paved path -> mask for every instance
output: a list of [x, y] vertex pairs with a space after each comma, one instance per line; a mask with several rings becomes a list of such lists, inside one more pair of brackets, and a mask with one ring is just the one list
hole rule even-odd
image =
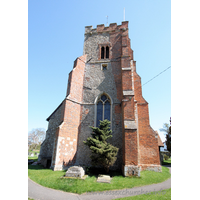
[[[130, 189], [116, 190], [100, 192], [92, 193], [88, 193], [82, 194], [80, 195], [61, 191], [44, 187], [34, 182], [28, 178], [28, 196], [33, 199], [36, 200], [109, 200], [122, 197], [133, 196], [141, 194], [143, 194], [151, 192], [157, 192], [161, 193], [160, 190], [171, 188], [171, 178], [161, 183], [155, 184], [139, 187], [135, 187]], [[170, 174], [171, 172], [171, 167], [167, 167], [170, 169]]]

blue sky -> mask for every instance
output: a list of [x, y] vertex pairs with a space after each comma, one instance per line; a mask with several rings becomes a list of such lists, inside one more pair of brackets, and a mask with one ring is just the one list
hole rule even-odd
[[[152, 0], [108, 1], [94, 1], [89, 0], [81, 1], [74, 0], [74, 1], [59, 0], [55, 1], [49, 0], [33, 0], [28, 2], [28, 132], [35, 128], [42, 128], [47, 129], [48, 124], [46, 118], [52, 113], [65, 97], [67, 88], [68, 74], [72, 70], [74, 60], [83, 54], [84, 31], [84, 27], [91, 25], [95, 28], [99, 24], [106, 24], [107, 20], [106, 17], [108, 14], [108, 24], [113, 23], [121, 24], [123, 20], [123, 11], [125, 7], [125, 20], [129, 22], [129, 36], [131, 40], [131, 47], [134, 52], [134, 58], [136, 61], [136, 67], [137, 73], [141, 76], [143, 84], [170, 66], [171, 66], [171, 2], [168, 0]], [[163, 141], [165, 140], [163, 133], [158, 130], [162, 127], [164, 123], [168, 123], [171, 116], [171, 69], [169, 69], [147, 84], [143, 86], [143, 96], [149, 104], [150, 124], [155, 131], [157, 129]]]

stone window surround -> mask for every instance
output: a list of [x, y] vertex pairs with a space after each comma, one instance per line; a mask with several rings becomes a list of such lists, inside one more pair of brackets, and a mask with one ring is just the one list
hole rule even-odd
[[103, 92], [101, 92], [95, 99], [94, 103], [95, 107], [94, 118], [94, 127], [96, 127], [97, 112], [97, 105], [98, 101], [101, 97], [102, 95], [106, 95], [110, 100], [110, 106], [111, 104], [110, 109], [110, 122], [111, 120], [110, 128], [112, 131], [112, 113], [113, 101], [111, 97], [107, 93]]

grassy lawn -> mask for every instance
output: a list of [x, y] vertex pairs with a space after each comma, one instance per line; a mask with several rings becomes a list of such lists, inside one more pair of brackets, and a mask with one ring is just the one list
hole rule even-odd
[[154, 200], [171, 200], [171, 189], [172, 188], [156, 192], [150, 192], [152, 193], [145, 194], [134, 196], [122, 198], [118, 198], [114, 200], [147, 200], [145, 199]]
[[171, 158], [167, 159], [169, 160], [163, 160], [162, 165], [171, 165]]
[[[32, 156], [34, 157], [28, 156], [28, 160], [32, 160], [37, 161], [38, 160], [38, 156], [36, 155]], [[27, 152], [31, 153], [35, 153], [33, 154], [38, 153], [40, 152], [40, 150], [36, 150], [32, 151], [30, 150]]]
[[[28, 156], [28, 160], [32, 160], [37, 161], [38, 160], [38, 156], [36, 155], [32, 156], [34, 157]], [[31, 153], [36, 154], [34, 153], [39, 153], [39, 150], [36, 150], [32, 151], [30, 150], [27, 152]]]
[[33, 154], [37, 153], [40, 153], [40, 150], [28, 150], [29, 153], [35, 153]]
[[141, 177], [125, 177], [120, 174], [119, 173], [112, 176], [111, 184], [107, 183], [100, 183], [96, 182], [97, 176], [97, 175], [92, 174], [88, 174], [88, 176], [85, 180], [75, 179], [59, 178], [62, 177], [65, 173], [65, 171], [53, 171], [50, 169], [44, 169], [42, 166], [38, 165], [32, 166], [34, 165], [29, 165], [28, 174], [29, 178], [41, 185], [47, 187], [68, 192], [76, 193], [81, 194], [87, 192], [101, 191], [110, 190], [129, 188], [157, 183], [162, 182], [168, 179], [171, 175], [168, 168], [164, 167], [162, 167], [162, 173], [150, 171], [142, 171], [141, 173]]
[[38, 159], [38, 157], [36, 156], [32, 156], [34, 157], [28, 157], [28, 160], [32, 160], [37, 161]]

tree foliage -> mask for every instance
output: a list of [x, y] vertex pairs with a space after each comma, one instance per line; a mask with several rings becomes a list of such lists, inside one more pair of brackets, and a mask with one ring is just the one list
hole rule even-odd
[[[160, 129], [160, 131], [165, 132], [166, 141], [165, 141], [167, 148], [167, 149], [171, 154], [171, 125], [170, 125], [166, 123], [164, 123], [163, 126], [164, 127]], [[171, 120], [170, 121], [171, 123]]]
[[45, 138], [45, 129], [39, 128], [35, 128], [37, 129], [34, 129], [28, 133], [28, 141], [29, 149], [39, 149], [41, 145]]
[[166, 143], [167, 149], [171, 154], [171, 125], [169, 128], [169, 132], [166, 136]]
[[110, 129], [110, 123], [112, 123], [108, 120], [103, 120], [105, 121], [100, 121], [100, 123], [99, 127], [90, 127], [92, 130], [92, 134], [91, 132], [92, 137], [88, 137], [86, 141], [83, 141], [85, 145], [89, 146], [92, 152], [92, 154], [90, 157], [92, 161], [92, 165], [96, 166], [98, 165], [102, 165], [104, 168], [106, 172], [108, 172], [111, 165], [112, 166], [114, 164], [117, 158], [117, 156], [116, 158], [119, 149], [106, 141], [112, 137], [112, 132]]

